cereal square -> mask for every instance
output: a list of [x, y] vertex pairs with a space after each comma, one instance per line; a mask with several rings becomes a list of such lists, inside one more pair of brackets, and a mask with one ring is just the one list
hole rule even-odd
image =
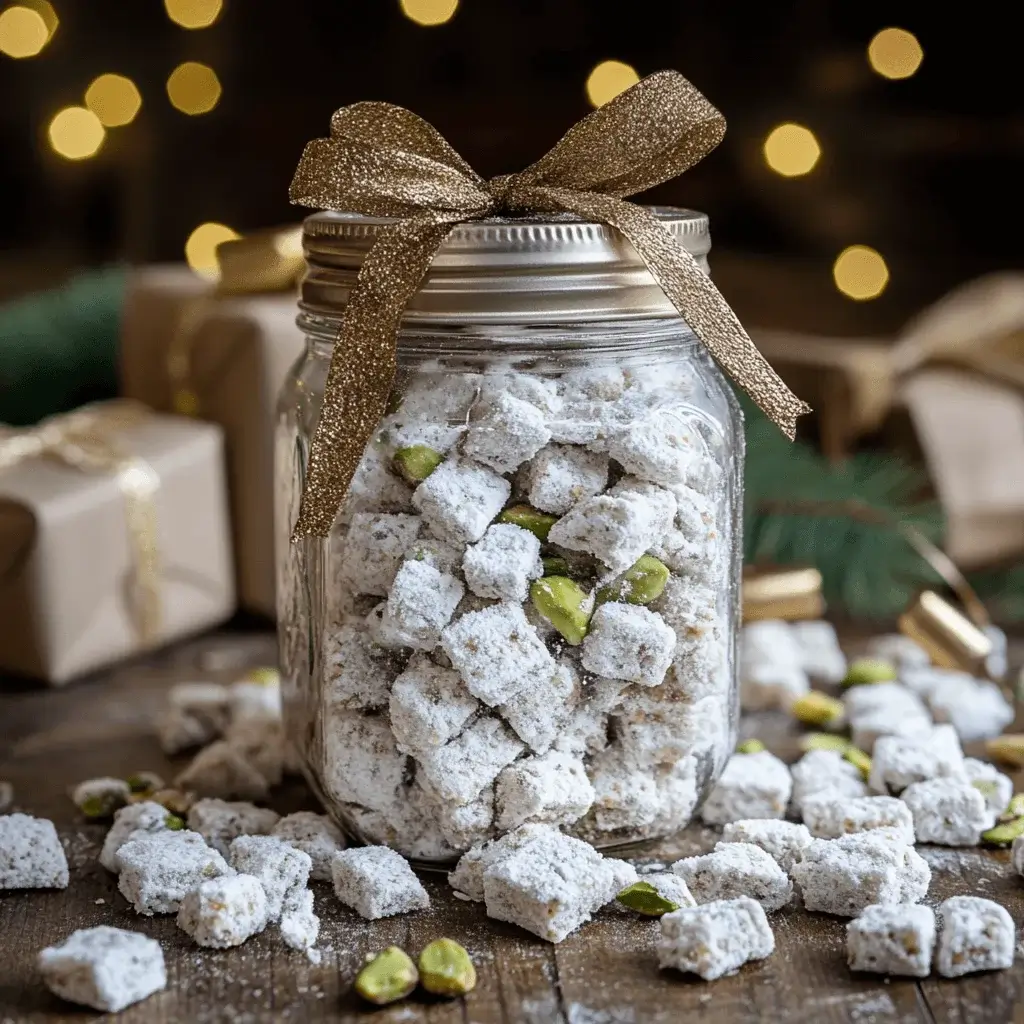
[[527, 480], [529, 502], [534, 507], [550, 513], [563, 514], [579, 501], [600, 494], [608, 484], [608, 457], [602, 454], [590, 452], [575, 446], [552, 444], [541, 450], [530, 463]]
[[592, 617], [589, 630], [583, 642], [582, 664], [584, 668], [596, 675], [639, 683], [645, 686], [659, 686], [671, 664], [676, 644], [676, 633], [658, 613], [643, 607], [620, 602], [610, 602], [599, 606]]
[[935, 915], [931, 908], [915, 905], [871, 905], [847, 925], [848, 964], [851, 970], [898, 976], [928, 977], [936, 934]]
[[792, 789], [792, 779], [788, 768], [783, 762], [767, 751], [752, 754], [736, 754], [731, 757], [700, 812], [706, 824], [724, 825], [729, 822], [752, 818], [784, 818]]
[[231, 843], [230, 850], [232, 867], [238, 872], [255, 876], [260, 881], [266, 894], [267, 920], [276, 921], [280, 918], [285, 900], [289, 894], [303, 889], [307, 886], [312, 866], [311, 858], [304, 852], [273, 836], [240, 836]]
[[429, 908], [430, 901], [427, 893], [406, 860], [396, 852], [384, 846], [371, 846], [341, 851], [335, 854], [332, 864], [332, 874], [335, 893], [340, 901], [368, 920], [373, 920]]
[[1015, 931], [1013, 919], [1004, 907], [990, 900], [969, 896], [957, 896], [946, 900], [937, 907], [939, 930], [935, 962], [938, 973], [944, 977], [958, 977], [978, 971], [1009, 969], [1013, 964], [1015, 951]]
[[753, 844], [738, 842], [719, 842], [712, 853], [678, 860], [671, 866], [671, 870], [683, 878], [698, 903], [707, 903], [717, 900], [746, 896], [757, 901], [768, 912], [778, 910], [789, 902], [793, 893], [793, 886], [786, 874], [770, 854]]
[[428, 526], [438, 535], [462, 543], [478, 541], [506, 503], [511, 493], [511, 483], [491, 470], [469, 460], [452, 457], [446, 460], [417, 487], [412, 498], [413, 504], [421, 513]]
[[544, 570], [540, 560], [540, 541], [533, 533], [513, 524], [499, 523], [489, 526], [481, 541], [467, 548], [462, 565], [467, 584], [474, 594], [489, 599], [523, 602], [527, 600], [530, 580], [539, 578]]
[[0, 889], [67, 888], [69, 880], [69, 870], [65, 853], [52, 822], [19, 813], [0, 816]]
[[177, 925], [203, 947], [223, 949], [241, 945], [249, 938], [263, 930], [268, 920], [266, 895], [259, 879], [246, 873], [205, 881], [185, 896], [178, 911]]

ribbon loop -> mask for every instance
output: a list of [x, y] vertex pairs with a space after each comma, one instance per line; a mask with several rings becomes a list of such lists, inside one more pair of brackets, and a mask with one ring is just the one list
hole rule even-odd
[[690, 82], [674, 71], [650, 75], [575, 125], [545, 156], [523, 171], [484, 181], [430, 124], [403, 108], [381, 103], [359, 103], [339, 110], [332, 119], [331, 137], [307, 144], [289, 191], [292, 201], [305, 206], [399, 218], [380, 233], [363, 263], [345, 310], [332, 358], [293, 538], [328, 535], [365, 448], [383, 412], [395, 375], [397, 335], [402, 315], [453, 225], [493, 215], [568, 212], [612, 226], [629, 240], [678, 312], [727, 373], [791, 439], [798, 416], [810, 409], [792, 394], [759, 352], [722, 296], [694, 260], [647, 209], [623, 200], [686, 171], [714, 149], [725, 133], [725, 119]]

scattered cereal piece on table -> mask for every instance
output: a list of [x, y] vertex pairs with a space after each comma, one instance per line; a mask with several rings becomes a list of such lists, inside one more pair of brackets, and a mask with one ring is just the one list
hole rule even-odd
[[459, 860], [455, 868], [447, 876], [451, 887], [472, 901], [484, 902], [483, 873], [489, 867], [540, 835], [553, 831], [552, 826], [539, 824], [527, 824], [512, 830], [502, 837], [471, 847]]
[[735, 972], [747, 962], [766, 958], [774, 952], [775, 940], [763, 908], [757, 901], [745, 897], [729, 900], [722, 900], [691, 908], [684, 908], [663, 916], [660, 921], [660, 934], [657, 946], [659, 966], [697, 975], [708, 982]]
[[858, 768], [845, 759], [841, 752], [832, 750], [810, 750], [792, 767], [792, 803], [797, 814], [801, 816], [804, 803], [810, 798], [826, 794], [833, 795], [837, 798], [859, 798], [867, 795], [867, 787]]
[[719, 842], [712, 853], [676, 861], [670, 869], [683, 878], [697, 902], [702, 904], [718, 900], [745, 896], [755, 900], [768, 912], [780, 909], [788, 903], [793, 893], [793, 885], [787, 875], [769, 853], [755, 845], [739, 842]]
[[285, 900], [291, 893], [305, 889], [308, 883], [312, 866], [311, 858], [304, 852], [273, 836], [258, 836], [244, 835], [233, 840], [230, 846], [231, 864], [237, 872], [254, 875], [260, 881], [266, 894], [267, 917], [269, 921], [279, 921]]
[[948, 722], [953, 725], [964, 744], [998, 737], [1014, 720], [1014, 709], [995, 683], [967, 676], [962, 679], [949, 679], [935, 687], [929, 697], [929, 705], [936, 722]]
[[989, 763], [973, 758], [963, 758], [963, 772], [972, 786], [981, 792], [991, 816], [990, 825], [995, 823], [997, 819], [1007, 808], [1013, 795], [1013, 783], [1011, 779]]
[[300, 811], [281, 818], [270, 831], [271, 835], [296, 849], [303, 851], [310, 857], [312, 864], [310, 879], [331, 881], [331, 863], [334, 853], [345, 848], [346, 843], [342, 831], [325, 815], [307, 811]]
[[936, 970], [944, 977], [958, 977], [972, 972], [1007, 969], [1013, 965], [1015, 950], [1015, 931], [1013, 919], [1004, 907], [990, 900], [971, 896], [957, 896], [946, 900], [937, 907], [938, 941], [935, 959]]
[[915, 842], [914, 818], [909, 807], [902, 801], [893, 797], [879, 796], [868, 796], [854, 799], [827, 793], [807, 799], [802, 804], [802, 820], [815, 838], [831, 839], [847, 834], [865, 832], [880, 828], [895, 828], [910, 846]]
[[722, 835], [722, 841], [728, 843], [746, 843], [759, 847], [771, 856], [783, 870], [788, 872], [812, 841], [811, 833], [806, 826], [776, 819], [746, 819], [725, 824]]
[[157, 729], [162, 749], [172, 755], [191, 747], [203, 746], [215, 740], [225, 729], [230, 718], [230, 688], [218, 683], [206, 682], [178, 683], [167, 692], [167, 708], [158, 720]]
[[119, 872], [120, 866], [117, 860], [118, 851], [130, 838], [134, 838], [136, 833], [154, 833], [168, 831], [171, 824], [180, 826], [180, 819], [170, 813], [166, 807], [151, 801], [144, 801], [123, 808], [115, 813], [113, 824], [107, 833], [99, 858], [101, 865], [107, 870], [113, 873]]
[[260, 808], [249, 802], [229, 802], [214, 798], [200, 799], [190, 808], [187, 819], [188, 828], [202, 835], [208, 845], [217, 850], [222, 856], [227, 857], [232, 840], [242, 835], [265, 835], [270, 833], [281, 817], [276, 812], [267, 808]]
[[926, 650], [909, 637], [897, 633], [876, 637], [869, 641], [867, 648], [868, 653], [875, 657], [891, 660], [900, 668], [911, 668], [926, 667], [930, 665], [930, 657]]
[[848, 966], [851, 970], [896, 976], [925, 977], [929, 976], [936, 934], [935, 914], [931, 908], [917, 905], [870, 905], [847, 925]]
[[167, 980], [164, 958], [160, 944], [153, 939], [139, 933], [107, 926], [100, 926], [75, 931], [60, 945], [43, 949], [38, 956], [38, 966], [46, 986], [61, 999], [101, 1011], [115, 1013], [165, 988]]
[[771, 753], [766, 751], [747, 755], [732, 755], [701, 810], [701, 816], [705, 823], [716, 825], [752, 818], [783, 818], [792, 792], [792, 778], [788, 767]]
[[830, 622], [823, 620], [813, 620], [792, 623], [791, 628], [793, 637], [800, 652], [802, 666], [809, 676], [820, 681], [833, 684], [838, 683], [845, 677], [847, 670], [847, 660], [840, 646], [835, 628]]
[[898, 795], [911, 784], [939, 777], [954, 777], [963, 775], [965, 763], [957, 733], [950, 725], [937, 725], [926, 733], [913, 737], [883, 736], [877, 740], [872, 756], [872, 766], [869, 778], [869, 786], [874, 792]]
[[52, 821], [18, 813], [0, 816], [0, 889], [65, 889], [69, 882], [68, 862]]
[[604, 857], [586, 842], [549, 830], [527, 841], [515, 851], [488, 866], [483, 873], [484, 900], [488, 917], [515, 924], [548, 941], [558, 943], [591, 918], [596, 911], [614, 899], [625, 886], [637, 880], [636, 870], [625, 862]]
[[200, 946], [222, 949], [238, 946], [265, 928], [268, 919], [266, 895], [260, 880], [249, 874], [237, 874], [202, 882], [182, 899], [177, 918], [177, 925]]
[[136, 834], [120, 848], [116, 856], [120, 869], [118, 884], [119, 890], [139, 914], [147, 915], [176, 913], [186, 895], [204, 881], [235, 874], [233, 870], [218, 852], [208, 847], [200, 834], [188, 831], [162, 831], [153, 833]]
[[334, 890], [339, 900], [368, 921], [430, 908], [429, 896], [406, 860], [396, 852], [382, 845], [343, 850], [335, 854], [332, 863], [332, 871]]
[[308, 888], [300, 891], [291, 891], [285, 899], [279, 924], [279, 929], [282, 939], [289, 948], [300, 951], [309, 952], [315, 944], [319, 935], [320, 921], [314, 912], [314, 895]]
[[953, 846], [977, 846], [980, 842], [982, 833], [990, 826], [992, 818], [983, 795], [965, 779], [949, 778], [937, 778], [912, 784], [903, 791], [902, 798], [912, 813], [915, 833], [919, 842]]
[[252, 801], [265, 799], [269, 791], [269, 785], [265, 776], [233, 745], [221, 739], [201, 750], [185, 770], [180, 773], [175, 780], [175, 785], [182, 790], [193, 792], [198, 796]]
[[88, 819], [101, 819], [111, 817], [115, 811], [127, 804], [131, 796], [131, 789], [126, 780], [109, 777], [100, 777], [86, 780], [76, 785], [71, 795], [72, 802]]

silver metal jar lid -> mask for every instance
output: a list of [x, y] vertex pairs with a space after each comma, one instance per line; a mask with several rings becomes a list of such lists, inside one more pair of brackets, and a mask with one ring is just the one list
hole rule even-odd
[[[405, 320], [410, 323], [531, 324], [675, 317], [677, 313], [627, 240], [611, 227], [566, 216], [534, 219], [490, 219], [457, 225], [439, 251], [423, 283], [408, 306]], [[346, 303], [360, 264], [379, 230], [391, 221], [352, 214], [320, 212], [305, 219], [302, 241], [308, 267], [302, 283], [300, 305], [308, 313], [337, 317]], [[708, 216], [686, 209], [651, 207], [664, 226], [695, 257], [706, 273], [710, 242]]]

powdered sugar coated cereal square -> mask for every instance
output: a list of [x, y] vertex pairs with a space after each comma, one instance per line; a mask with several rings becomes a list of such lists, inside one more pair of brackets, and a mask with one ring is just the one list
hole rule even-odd
[[301, 811], [281, 818], [270, 832], [273, 837], [307, 854], [311, 860], [310, 879], [329, 881], [331, 877], [330, 864], [334, 853], [345, 847], [345, 839], [341, 831], [327, 816], [307, 811]]
[[358, 513], [353, 516], [344, 543], [341, 559], [341, 575], [343, 583], [351, 587], [355, 592], [382, 596], [386, 595], [407, 549], [415, 541], [423, 521], [417, 515]]
[[898, 976], [928, 977], [936, 934], [935, 915], [931, 908], [915, 905], [871, 905], [847, 925], [848, 966], [851, 970]]
[[585, 669], [599, 676], [636, 682], [646, 686], [657, 686], [662, 682], [671, 663], [676, 643], [676, 634], [659, 614], [641, 606], [618, 602], [609, 602], [598, 607], [591, 620], [589, 631], [583, 642], [582, 663]]
[[417, 487], [411, 500], [431, 529], [439, 535], [464, 543], [478, 541], [506, 503], [511, 493], [511, 484], [492, 470], [466, 459], [452, 457], [446, 460]]
[[555, 672], [555, 662], [518, 605], [509, 602], [462, 615], [443, 631], [441, 639], [442, 647], [472, 694], [490, 706], [505, 704], [537, 678], [550, 679]]
[[794, 863], [798, 861], [813, 839], [807, 826], [776, 819], [747, 819], [728, 823], [723, 828], [722, 841], [726, 843], [746, 843], [759, 847], [771, 856], [783, 870], [788, 872]]
[[579, 501], [601, 493], [608, 484], [608, 456], [573, 446], [553, 444], [541, 450], [530, 463], [527, 480], [529, 502], [534, 507], [550, 513], [563, 514]]
[[48, 989], [60, 998], [104, 1012], [116, 1013], [166, 987], [167, 979], [163, 953], [157, 941], [139, 933], [107, 926], [76, 930], [60, 945], [43, 949], [38, 956], [38, 968]]
[[480, 709], [480, 702], [468, 692], [458, 672], [436, 665], [422, 654], [412, 658], [405, 670], [395, 681], [390, 694], [390, 709], [391, 727], [400, 750], [409, 753], [441, 746], [457, 736], [465, 724]]
[[963, 758], [963, 771], [966, 778], [983, 796], [993, 824], [998, 816], [1006, 809], [1013, 795], [1013, 782], [1008, 776], [1000, 772], [992, 765], [974, 758]]
[[767, 751], [752, 754], [737, 754], [731, 757], [700, 812], [705, 823], [723, 825], [729, 822], [752, 818], [783, 818], [792, 792], [792, 779], [788, 768], [783, 762]]
[[631, 423], [611, 436], [608, 442], [608, 453], [630, 473], [654, 483], [669, 485], [678, 484], [685, 479], [688, 467], [703, 454], [704, 446], [699, 433], [689, 418], [674, 410], [662, 409], [652, 412], [644, 418]]
[[329, 795], [340, 802], [359, 804], [372, 810], [381, 810], [391, 806], [406, 774], [407, 759], [398, 749], [386, 718], [366, 716], [353, 712], [335, 712], [328, 718], [325, 728], [324, 783]]
[[964, 773], [964, 759], [956, 732], [951, 725], [939, 725], [920, 735], [911, 737], [883, 736], [877, 740], [873, 751], [869, 785], [872, 791], [897, 795], [913, 783], [940, 777], [961, 777]]
[[149, 801], [144, 801], [136, 804], [131, 804], [115, 812], [114, 821], [105, 838], [99, 858], [100, 863], [108, 872], [117, 873], [120, 869], [117, 859], [117, 854], [122, 845], [135, 833], [168, 831], [168, 822], [173, 820], [174, 816], [162, 805]]
[[906, 843], [912, 845], [915, 840], [913, 816], [906, 804], [896, 798], [881, 796], [868, 796], [856, 798], [843, 797], [827, 792], [803, 801], [802, 814], [804, 823], [815, 838], [837, 838], [842, 835], [884, 828], [892, 828], [898, 831]]
[[549, 542], [574, 551], [583, 551], [593, 555], [615, 572], [621, 572], [628, 568], [656, 541], [658, 534], [659, 510], [640, 495], [632, 493], [616, 496], [604, 494], [580, 502], [552, 526], [548, 536]]
[[453, 871], [448, 873], [448, 881], [452, 888], [470, 900], [480, 902], [484, 900], [483, 873], [488, 867], [511, 854], [537, 836], [547, 832], [555, 831], [552, 826], [543, 824], [527, 824], [519, 827], [496, 839], [475, 845], [462, 855]]
[[304, 852], [272, 836], [242, 836], [232, 841], [230, 849], [232, 867], [240, 873], [250, 874], [259, 879], [266, 893], [267, 919], [274, 922], [280, 918], [285, 899], [290, 893], [304, 889], [308, 883], [312, 866], [311, 858]]
[[65, 853], [52, 822], [19, 813], [0, 816], [0, 889], [66, 888], [69, 881], [69, 870]]
[[553, 750], [543, 755], [523, 758], [503, 770], [497, 779], [496, 792], [498, 812], [497, 824], [500, 829], [509, 830], [527, 822], [542, 822], [558, 825], [567, 825], [579, 820], [590, 808], [594, 799], [594, 791], [582, 760], [570, 754]]
[[387, 704], [391, 683], [396, 674], [393, 654], [376, 643], [368, 627], [362, 623], [347, 623], [336, 630], [328, 632], [325, 638], [325, 674], [328, 687], [326, 698], [329, 703], [340, 708], [377, 708]]
[[912, 784], [903, 791], [902, 799], [913, 815], [914, 829], [919, 842], [953, 846], [977, 846], [980, 842], [981, 833], [991, 825], [992, 816], [980, 791], [964, 779], [950, 778], [937, 778]]
[[310, 951], [315, 944], [320, 931], [320, 921], [314, 912], [314, 903], [313, 894], [308, 888], [300, 891], [292, 892], [286, 899], [278, 925], [281, 938], [289, 948], [301, 951]]
[[978, 971], [1009, 969], [1013, 964], [1015, 949], [1015, 931], [1013, 919], [1004, 907], [990, 900], [969, 896], [957, 896], [944, 901], [937, 909], [939, 928], [935, 963], [938, 973], [945, 977], [958, 977]]
[[463, 445], [463, 451], [469, 457], [502, 473], [511, 472], [524, 462], [530, 459], [550, 441], [551, 435], [544, 413], [534, 405], [507, 394], [496, 394], [481, 403], [482, 408], [479, 416], [470, 423]]
[[335, 893], [340, 901], [369, 921], [428, 908], [431, 904], [428, 895], [406, 860], [398, 853], [386, 847], [372, 846], [345, 850], [335, 854], [332, 864], [332, 874]]
[[838, 798], [853, 799], [866, 796], [868, 791], [859, 769], [847, 760], [838, 751], [816, 750], [807, 753], [792, 768], [792, 803], [797, 814], [801, 816], [804, 803], [810, 798], [826, 794]]
[[281, 817], [274, 811], [267, 808], [260, 808], [248, 802], [229, 802], [213, 798], [198, 800], [189, 810], [187, 820], [188, 828], [202, 835], [207, 844], [227, 858], [229, 851], [230, 843], [240, 835], [264, 835], [270, 833]]
[[440, 572], [426, 562], [412, 560], [403, 563], [393, 581], [383, 613], [381, 624], [382, 636], [386, 635], [390, 645], [399, 646], [428, 651], [437, 646], [442, 629], [448, 624], [464, 593], [464, 585], [454, 576]]
[[706, 903], [716, 900], [747, 896], [757, 901], [768, 913], [788, 904], [793, 892], [792, 882], [772, 856], [758, 846], [740, 842], [719, 842], [712, 853], [683, 859], [672, 864], [671, 870], [683, 878], [698, 903]]
[[240, 945], [249, 938], [263, 930], [267, 922], [267, 903], [264, 889], [259, 879], [248, 874], [237, 874], [232, 876], [204, 881], [184, 897], [178, 912], [177, 923], [200, 946], [223, 949]]
[[824, 620], [812, 620], [792, 623], [791, 630], [800, 653], [802, 666], [809, 676], [820, 681], [830, 683], [838, 683], [845, 677], [847, 670], [847, 659], [840, 646], [835, 628], [831, 623]]
[[660, 920], [660, 935], [657, 945], [659, 966], [697, 975], [708, 982], [735, 972], [747, 962], [767, 958], [775, 949], [775, 940], [762, 906], [750, 898], [740, 897], [732, 900], [722, 900], [691, 908], [684, 908], [663, 916]]
[[581, 686], [576, 673], [569, 664], [559, 663], [549, 679], [539, 675], [533, 679], [531, 685], [522, 690], [499, 709], [502, 715], [518, 736], [537, 753], [544, 753], [563, 735], [581, 696]]
[[498, 524], [489, 526], [481, 541], [467, 548], [462, 565], [467, 585], [478, 596], [491, 599], [524, 602], [528, 595], [529, 581], [541, 577], [543, 570], [540, 558], [540, 541], [533, 533], [512, 524]]

